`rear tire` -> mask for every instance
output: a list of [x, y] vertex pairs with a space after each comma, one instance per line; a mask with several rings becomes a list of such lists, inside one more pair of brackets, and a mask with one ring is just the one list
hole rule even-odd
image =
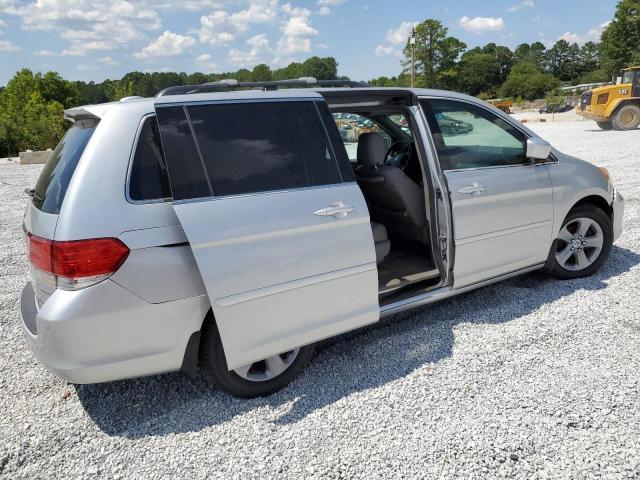
[[606, 131], [614, 129], [613, 128], [613, 126], [611, 122], [610, 121], [606, 121], [604, 122], [596, 122], [599, 128]]
[[623, 106], [617, 110], [612, 120], [613, 127], [617, 130], [632, 130], [637, 128], [640, 124], [640, 106], [628, 104]]
[[[314, 346], [307, 346], [272, 357], [284, 369], [274, 376], [269, 375], [268, 359], [237, 370], [228, 370], [227, 364], [221, 340], [214, 317], [208, 317], [202, 329], [202, 339], [200, 347], [200, 366], [209, 380], [232, 395], [244, 398], [251, 398], [269, 395], [285, 387], [302, 372], [306, 364], [312, 357], [314, 353]], [[242, 372], [242, 376], [236, 372]]]
[[547, 265], [547, 271], [553, 276], [559, 279], [575, 279], [589, 276], [598, 271], [609, 256], [613, 241], [613, 230], [610, 218], [599, 208], [589, 205], [583, 205], [570, 212], [564, 221], [557, 238], [552, 247]]

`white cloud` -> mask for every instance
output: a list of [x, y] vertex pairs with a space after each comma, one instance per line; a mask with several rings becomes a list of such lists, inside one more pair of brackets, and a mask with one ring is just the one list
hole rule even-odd
[[10, 52], [22, 50], [19, 47], [15, 45], [11, 42], [7, 40], [0, 40], [0, 52]]
[[278, 0], [253, 0], [248, 9], [237, 12], [230, 15], [230, 20], [234, 23], [247, 24], [256, 23], [260, 23], [264, 24], [273, 22], [277, 16], [277, 12]]
[[217, 66], [212, 60], [211, 54], [202, 54], [196, 57], [195, 61], [201, 71], [208, 73], [212, 72]]
[[417, 22], [402, 22], [398, 28], [394, 29], [390, 29], [386, 31], [385, 35], [386, 41], [394, 45], [398, 45], [406, 43], [412, 30], [417, 24]]
[[199, 39], [201, 43], [208, 43], [215, 46], [222, 45], [228, 45], [234, 41], [239, 33], [246, 31], [248, 27], [246, 25], [234, 24], [230, 22], [230, 16], [228, 12], [222, 10], [218, 10], [209, 15], [200, 17], [201, 27], [199, 33]]
[[324, 5], [326, 6], [322, 6], [318, 9], [317, 14], [323, 16], [329, 15], [331, 14], [331, 10], [328, 6]]
[[95, 71], [99, 69], [99, 67], [94, 65], [80, 64], [78, 66], [77, 64], [77, 69], [84, 71]]
[[286, 57], [290, 57], [297, 54], [310, 52], [312, 44], [310, 37], [318, 35], [319, 32], [311, 25], [311, 12], [305, 8], [292, 7], [290, 3], [282, 5], [282, 11], [289, 17], [280, 28], [283, 34], [278, 41], [276, 55], [276, 62], [284, 62]]
[[53, 56], [54, 54], [55, 53], [49, 50], [46, 50], [42, 49], [44, 50], [33, 51], [34, 55], [42, 57]]
[[167, 30], [161, 35], [140, 51], [134, 54], [134, 58], [144, 59], [156, 57], [168, 57], [180, 55], [186, 50], [194, 46], [195, 42], [194, 38], [177, 34]]
[[[2, 28], [6, 27], [6, 23], [1, 19], [0, 20], [0, 28]], [[1, 30], [0, 32], [1, 34]]]
[[530, 0], [525, 0], [515, 5], [513, 5], [507, 8], [507, 11], [512, 13], [515, 12], [522, 10], [523, 9], [536, 7], [534, 1]]
[[289, 18], [281, 29], [285, 36], [300, 37], [317, 35], [318, 31], [311, 26], [310, 18], [311, 13], [308, 9], [293, 7], [288, 3], [282, 6], [283, 11], [289, 15]]
[[130, 45], [134, 41], [145, 39], [144, 31], [160, 28], [160, 18], [156, 12], [147, 5], [145, 1], [117, 0], [38, 0], [24, 4], [5, 0], [0, 5], [5, 13], [20, 17], [22, 29], [28, 31], [59, 31], [61, 37], [69, 41], [71, 45], [62, 52], [66, 55], [84, 55], [92, 51], [114, 49]]
[[98, 59], [100, 62], [107, 66], [114, 66], [118, 63], [109, 56], [105, 56]]
[[374, 51], [377, 57], [393, 56], [400, 57], [401, 55], [401, 51], [400, 47], [405, 45], [408, 40], [413, 28], [417, 25], [417, 22], [404, 21], [395, 29], [390, 29], [385, 32], [385, 36], [386, 44], [379, 44]]
[[568, 31], [559, 37], [558, 36], [558, 40], [564, 40], [570, 43], [574, 43], [583, 44], [589, 41], [599, 42], [604, 29], [612, 22], [608, 21], [597, 26], [592, 28], [584, 34], [580, 34]]
[[381, 57], [394, 55], [395, 56], [399, 54], [399, 51], [395, 48], [391, 46], [388, 46], [381, 44], [375, 48], [375, 52], [376, 56]]
[[339, 5], [345, 3], [346, 0], [318, 0], [317, 4], [320, 5], [329, 5], [334, 6]]
[[264, 62], [264, 56], [270, 52], [269, 42], [265, 34], [260, 34], [250, 38], [246, 43], [251, 47], [249, 50], [242, 50], [234, 48], [231, 49], [228, 54], [227, 59], [230, 64], [240, 67], [247, 67]]
[[201, 26], [199, 32], [199, 38], [201, 43], [208, 43], [215, 46], [224, 45], [229, 45], [238, 39], [240, 34], [248, 31], [252, 24], [268, 24], [273, 23], [277, 20], [278, 14], [278, 0], [253, 0], [247, 9], [231, 13], [225, 10], [215, 10], [209, 15], [202, 16], [200, 19]]
[[178, 2], [160, 2], [155, 4], [156, 8], [162, 9], [196, 11], [208, 9], [217, 9], [224, 8], [227, 2], [218, 2], [210, 0], [182, 0]]
[[464, 16], [459, 20], [459, 25], [464, 29], [470, 32], [480, 34], [489, 31], [501, 31], [504, 27], [504, 20], [500, 17], [496, 18], [488, 17], [479, 17], [469, 18], [468, 16]]

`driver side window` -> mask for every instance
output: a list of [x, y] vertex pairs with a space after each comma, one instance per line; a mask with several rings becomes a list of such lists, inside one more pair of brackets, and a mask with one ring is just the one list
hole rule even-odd
[[452, 170], [520, 165], [527, 164], [526, 155], [526, 140], [525, 135], [500, 117], [487, 110], [469, 103], [450, 100], [437, 100], [422, 100], [421, 103], [425, 111], [434, 139], [443, 170]]

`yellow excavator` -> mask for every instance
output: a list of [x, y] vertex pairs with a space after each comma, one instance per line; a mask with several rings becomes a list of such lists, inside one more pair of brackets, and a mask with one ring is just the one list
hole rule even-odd
[[640, 125], [640, 65], [622, 70], [621, 81], [614, 85], [607, 85], [590, 90], [582, 94], [581, 99], [576, 111], [579, 115], [597, 122], [598, 126], [604, 130], [634, 130]]

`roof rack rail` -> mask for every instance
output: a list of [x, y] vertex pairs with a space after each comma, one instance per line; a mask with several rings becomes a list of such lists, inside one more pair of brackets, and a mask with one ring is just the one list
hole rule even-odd
[[220, 91], [234, 89], [260, 89], [264, 91], [277, 90], [278, 88], [295, 87], [345, 87], [356, 88], [369, 87], [369, 83], [347, 80], [318, 80], [313, 77], [299, 77], [301, 78], [274, 81], [252, 82], [240, 82], [235, 79], [224, 79], [219, 81], [193, 85], [184, 85], [168, 87], [159, 92], [156, 97], [175, 95], [199, 93], [205, 91]]

